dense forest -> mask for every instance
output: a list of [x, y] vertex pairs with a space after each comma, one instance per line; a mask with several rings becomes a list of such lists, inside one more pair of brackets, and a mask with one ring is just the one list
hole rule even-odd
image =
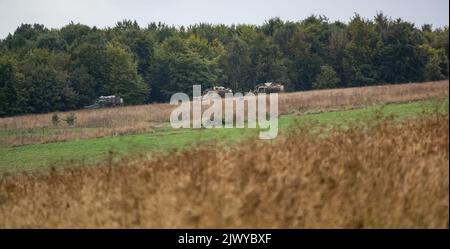
[[322, 16], [312, 16], [297, 22], [284, 21], [277, 18], [270, 19], [262, 25], [225, 25], [199, 24], [186, 27], [176, 27], [158, 23], [151, 23], [144, 29], [135, 22], [126, 20], [117, 23], [115, 27], [102, 29], [71, 23], [59, 29], [50, 29], [38, 24], [23, 24], [4, 39], [0, 40], [0, 117], [29, 113], [39, 113], [80, 108], [93, 102], [100, 95], [121, 95], [127, 104], [137, 104], [167, 101], [174, 92], [191, 92], [193, 84], [200, 84], [204, 87], [220, 85], [229, 87], [236, 91], [246, 92], [259, 83], [271, 81], [283, 83], [289, 91], [373, 85], [374, 84], [416, 82], [445, 79], [449, 76], [449, 27], [434, 29], [430, 24], [418, 28], [412, 23], [399, 19], [392, 19], [381, 13], [369, 20], [356, 15], [347, 23], [333, 22]]

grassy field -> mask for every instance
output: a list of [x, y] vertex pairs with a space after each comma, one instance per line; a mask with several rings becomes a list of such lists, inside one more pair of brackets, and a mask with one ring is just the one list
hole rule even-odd
[[[164, 123], [151, 132], [143, 134], [116, 136], [111, 136], [89, 139], [81, 139], [70, 141], [27, 145], [15, 147], [0, 147], [0, 170], [7, 171], [45, 169], [52, 167], [60, 168], [67, 164], [72, 165], [76, 164], [85, 165], [93, 164], [106, 159], [112, 152], [114, 157], [119, 158], [125, 155], [144, 153], [149, 156], [170, 151], [172, 149], [179, 149], [193, 144], [213, 141], [221, 143], [234, 142], [245, 139], [255, 139], [259, 131], [255, 129], [187, 129], [175, 130], [171, 129], [168, 123]], [[448, 112], [448, 98], [440, 99], [381, 105], [375, 105], [367, 107], [341, 111], [313, 113], [298, 115], [293, 114], [281, 116], [279, 122], [281, 137], [289, 127], [313, 123], [321, 127], [321, 132], [325, 129], [335, 128], [339, 127], [343, 128], [354, 125], [356, 123], [367, 124], [366, 120], [371, 119], [377, 115], [384, 117], [392, 116], [399, 120], [406, 118], [415, 118], [426, 112], [432, 112], [436, 110]]]
[[[64, 121], [55, 127], [51, 122], [53, 114], [28, 115], [8, 118], [0, 118], [0, 147], [9, 147], [23, 145], [90, 138], [148, 133], [152, 132], [161, 127], [161, 122], [168, 122], [170, 114], [174, 107], [168, 104], [151, 104], [147, 105], [93, 110], [82, 110], [74, 111], [77, 118], [74, 126], [68, 126]], [[434, 82], [385, 85], [354, 88], [319, 90], [279, 94], [279, 114], [295, 114], [321, 110], [326, 111], [347, 108], [361, 107], [379, 104], [404, 102], [422, 100], [433, 98], [447, 97], [449, 93], [449, 81], [443, 81]], [[64, 118], [70, 113], [58, 113], [60, 118]]]
[[[445, 105], [443, 113], [437, 112], [433, 102], [418, 102], [340, 112], [307, 115], [297, 118], [306, 122], [297, 126], [295, 121], [285, 117], [281, 123], [292, 124], [293, 129], [285, 130], [285, 135], [271, 141], [245, 139], [231, 146], [211, 146], [207, 143], [168, 154], [156, 154], [151, 159], [134, 155], [117, 161], [106, 160], [95, 167], [77, 167], [60, 170], [50, 170], [47, 174], [21, 173], [4, 175], [0, 180], [0, 227], [5, 228], [141, 228], [376, 228], [449, 228], [449, 135], [448, 100], [439, 103]], [[382, 118], [380, 114], [398, 114], [401, 119]], [[311, 129], [319, 131], [323, 129], [327, 136], [311, 135]], [[349, 129], [329, 129], [333, 124], [347, 126]], [[196, 132], [187, 132], [181, 137], [195, 136]], [[425, 108], [431, 114], [419, 115]], [[64, 148], [63, 143], [53, 143], [57, 147]], [[348, 119], [359, 124], [352, 126]], [[319, 123], [328, 125], [323, 128]]]
[[208, 228], [449, 228], [449, 112], [448, 81], [428, 83], [317, 91], [284, 94], [280, 96], [279, 137], [268, 141], [257, 139], [259, 129], [172, 129], [166, 121], [172, 106], [161, 104], [75, 112], [78, 118], [75, 126], [52, 127], [49, 123], [52, 114], [24, 116], [0, 119], [0, 228], [7, 228]]

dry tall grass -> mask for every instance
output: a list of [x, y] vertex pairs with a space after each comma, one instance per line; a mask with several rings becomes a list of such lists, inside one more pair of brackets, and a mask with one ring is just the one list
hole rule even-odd
[[111, 161], [94, 168], [75, 168], [71, 170], [53, 171], [47, 175], [33, 175], [27, 174], [3, 176], [0, 185], [0, 227], [187, 227], [316, 228], [449, 228], [449, 123], [448, 114], [437, 114], [416, 120], [399, 122], [371, 120], [380, 124], [364, 131], [356, 127], [346, 131], [333, 131], [326, 137], [313, 136], [304, 129], [298, 129], [288, 136], [272, 142], [248, 141], [235, 146], [223, 148], [215, 144], [206, 145], [161, 156], [150, 161], [144, 157], [125, 159], [119, 162]]
[[[151, 131], [161, 123], [169, 120], [170, 114], [174, 107], [168, 104], [152, 104], [148, 105], [135, 106], [107, 109], [75, 111], [77, 118], [74, 128], [63, 124], [58, 128], [52, 128], [52, 114], [30, 115], [0, 119], [0, 132], [7, 134], [0, 137], [0, 146], [15, 146], [27, 144], [42, 143], [84, 138], [92, 138], [111, 135], [136, 134]], [[325, 90], [280, 94], [279, 99], [279, 113], [283, 114], [295, 112], [301, 112], [342, 108], [349, 108], [369, 105], [378, 103], [401, 102], [447, 96], [449, 92], [449, 81], [444, 81], [435, 82], [377, 86], [341, 89]], [[60, 116], [64, 117], [68, 113], [61, 113]]]
[[303, 112], [313, 110], [324, 110], [359, 107], [376, 104], [413, 101], [427, 99], [437, 97], [444, 97], [449, 95], [449, 80], [446, 81], [442, 81], [422, 83], [414, 83], [394, 85], [385, 85], [342, 89], [320, 90], [301, 92], [288, 93], [280, 95], [279, 102], [280, 113], [284, 114], [292, 112]]

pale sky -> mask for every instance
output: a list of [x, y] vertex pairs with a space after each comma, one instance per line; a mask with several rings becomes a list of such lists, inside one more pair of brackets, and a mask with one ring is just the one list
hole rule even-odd
[[40, 23], [49, 28], [59, 28], [67, 24], [71, 21], [101, 28], [108, 26], [114, 26], [116, 22], [125, 19], [136, 20], [141, 27], [146, 27], [148, 23], [160, 21], [170, 25], [180, 26], [204, 22], [230, 24], [237, 23], [260, 24], [272, 17], [279, 17], [284, 20], [298, 21], [312, 14], [327, 16], [332, 21], [338, 20], [346, 22], [353, 16], [355, 12], [366, 18], [372, 18], [378, 11], [382, 11], [389, 16], [413, 22], [419, 27], [425, 23], [433, 24], [433, 27], [441, 27], [449, 24], [449, 0], [313, 0], [309, 1], [303, 0], [208, 0], [163, 0], [159, 1], [149, 0], [0, 0], [0, 39], [5, 38], [8, 33], [12, 33], [22, 23]]

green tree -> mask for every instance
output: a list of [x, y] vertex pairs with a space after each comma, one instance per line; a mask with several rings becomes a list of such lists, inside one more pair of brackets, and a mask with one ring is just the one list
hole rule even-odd
[[448, 71], [449, 63], [448, 59], [445, 54], [445, 50], [441, 48], [442, 49], [436, 49], [427, 44], [419, 46], [421, 53], [424, 66], [423, 73], [423, 79], [421, 79], [425, 81], [440, 80], [445, 79], [448, 75]]
[[124, 48], [117, 44], [108, 43], [106, 47], [106, 53], [108, 76], [108, 80], [103, 87], [103, 92], [121, 96], [127, 104], [140, 104], [144, 102], [149, 92], [149, 91], [142, 78], [137, 71], [137, 64], [134, 60], [133, 55]]
[[234, 37], [225, 47], [225, 51], [224, 55], [220, 58], [220, 66], [223, 71], [223, 74], [221, 78], [221, 82], [226, 86], [231, 87], [235, 91], [239, 91], [246, 90], [252, 86], [249, 78], [249, 74], [251, 65], [250, 51], [248, 45], [238, 37]]
[[45, 50], [33, 49], [35, 50], [30, 50], [26, 57], [20, 66], [23, 78], [19, 85], [18, 90], [19, 99], [18, 104], [23, 112], [40, 113], [61, 110], [66, 110], [74, 108], [74, 102], [77, 96], [69, 85], [66, 72], [59, 69], [55, 66], [57, 59]]
[[316, 75], [320, 72], [320, 67], [323, 62], [322, 58], [318, 54], [314, 52], [312, 48], [312, 44], [308, 42], [308, 39], [303, 28], [299, 28], [294, 34], [292, 38], [289, 42], [290, 50], [291, 61], [289, 70], [291, 81], [295, 85], [291, 88], [294, 90], [308, 90], [312, 89], [312, 84], [314, 80]]
[[60, 32], [54, 31], [50, 31], [50, 32], [42, 34], [38, 36], [36, 44], [38, 48], [45, 49], [49, 51], [57, 52], [61, 52], [65, 50], [66, 48], [66, 41], [60, 36]]
[[73, 45], [71, 44], [78, 40], [84, 39], [84, 37], [92, 33], [93, 30], [88, 26], [80, 24], [76, 24], [72, 22], [62, 28], [61, 28], [60, 32], [61, 36], [65, 41], [68, 45]]
[[259, 34], [254, 41], [250, 52], [251, 56], [252, 64], [251, 66], [255, 81], [251, 83], [274, 82], [287, 82], [287, 61], [281, 57], [282, 55], [278, 47], [270, 39], [266, 37], [261, 34]]
[[151, 67], [154, 62], [155, 58], [154, 51], [155, 41], [154, 34], [150, 32], [146, 32], [140, 28], [136, 21], [125, 20], [117, 23], [115, 28], [110, 31], [114, 37], [114, 41], [124, 46], [127, 46], [134, 56], [136, 60], [137, 64], [137, 69], [138, 73], [143, 79], [148, 89], [151, 89]]
[[412, 23], [405, 22], [400, 19], [394, 21], [386, 17], [381, 13], [376, 16], [375, 30], [378, 30], [380, 39], [378, 42], [372, 67], [377, 70], [377, 82], [380, 83], [384, 82], [393, 83], [398, 83], [412, 81], [420, 81], [421, 77], [421, 70], [422, 66], [419, 55], [418, 46], [423, 40], [418, 31]]
[[76, 93], [78, 98], [77, 105], [78, 108], [91, 104], [98, 96], [110, 94], [104, 90], [103, 86], [107, 84], [108, 80], [108, 66], [106, 52], [106, 39], [102, 34], [95, 32], [90, 33], [79, 37], [72, 43], [70, 51], [70, 63], [69, 78], [70, 84]]
[[198, 40], [199, 38], [192, 37], [185, 41], [178, 36], [171, 36], [156, 49], [156, 62], [153, 68], [153, 81], [152, 99], [156, 101], [168, 101], [171, 95], [177, 92], [181, 92], [192, 93], [192, 86], [197, 84], [206, 87], [213, 85], [217, 80], [217, 73], [216, 69], [217, 59], [214, 52], [205, 47], [206, 41]]
[[328, 52], [329, 62], [336, 72], [339, 78], [341, 86], [345, 86], [346, 81], [344, 68], [343, 63], [345, 55], [345, 50], [348, 41], [345, 30], [346, 28], [345, 24], [337, 22], [332, 24], [330, 28], [330, 34], [328, 48]]
[[315, 80], [313, 84], [313, 88], [316, 89], [322, 89], [335, 88], [339, 86], [340, 79], [339, 78], [336, 72], [331, 65], [325, 65], [321, 66], [321, 70], [319, 74], [317, 75]]
[[376, 83], [378, 78], [375, 66], [375, 56], [377, 51], [376, 49], [379, 44], [379, 37], [372, 22], [364, 19], [358, 15], [356, 15], [349, 24], [347, 28], [347, 36], [349, 40], [345, 48], [343, 63], [343, 67], [348, 86], [358, 86], [371, 85]]
[[17, 52], [18, 54], [23, 55], [27, 53], [27, 51], [36, 47], [36, 42], [39, 36], [48, 32], [48, 29], [42, 25], [38, 24], [21, 24], [15, 31], [13, 35], [8, 36], [5, 41], [8, 48]]
[[21, 76], [17, 71], [16, 62], [11, 58], [4, 56], [0, 56], [0, 116], [6, 116], [20, 113], [22, 111], [17, 107], [18, 97], [17, 90]]

